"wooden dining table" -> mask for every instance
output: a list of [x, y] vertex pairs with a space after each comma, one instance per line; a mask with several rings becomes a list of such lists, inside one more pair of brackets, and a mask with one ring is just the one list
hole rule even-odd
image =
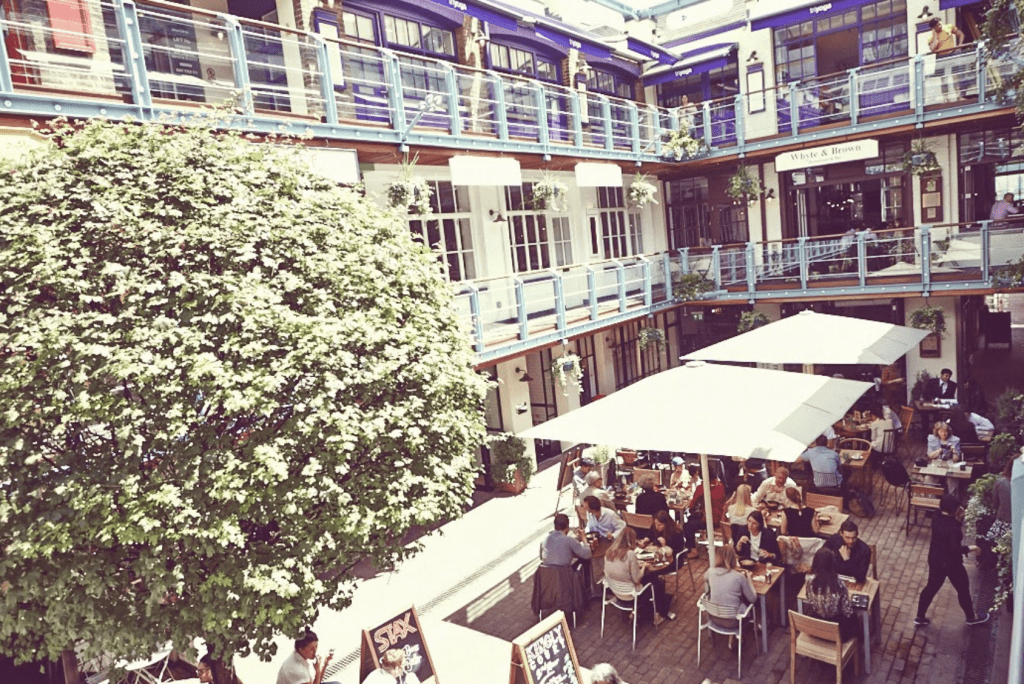
[[[837, 511], [837, 512], [827, 515], [827, 520], [823, 519], [825, 514], [815, 513], [818, 515], [819, 529], [815, 536], [821, 537], [826, 539], [839, 532], [842, 525], [851, 515]], [[766, 524], [773, 529], [777, 529], [781, 527], [784, 512], [780, 510], [770, 513], [766, 520]]]
[[[881, 608], [880, 581], [869, 577], [862, 583], [854, 581], [845, 581], [852, 600], [858, 594], [867, 596], [869, 605], [865, 608], [854, 608], [861, 618], [862, 628], [862, 637], [865, 673], [871, 674], [871, 648], [872, 640], [881, 641]], [[806, 599], [806, 582], [797, 596], [798, 612], [803, 613], [803, 604]], [[872, 624], [874, 628], [874, 635], [872, 638]]]
[[850, 472], [850, 479], [852, 483], [856, 477], [860, 482], [860, 487], [870, 493], [873, 488], [873, 479], [868, 468], [871, 452], [867, 450], [849, 449], [841, 449], [839, 455], [842, 463]]
[[778, 586], [780, 592], [779, 603], [779, 617], [781, 626], [785, 626], [787, 622], [786, 603], [786, 589], [785, 568], [781, 566], [773, 566], [769, 574], [766, 564], [758, 562], [749, 568], [745, 568], [750, 572], [753, 586], [758, 597], [759, 605], [762, 645], [764, 652], [768, 653], [767, 634], [767, 615], [766, 596]]
[[[937, 460], [924, 467], [914, 466], [911, 471], [911, 475], [920, 476], [928, 475], [945, 478], [952, 478], [958, 480], [970, 480], [972, 475], [972, 466], [965, 463], [954, 463], [951, 461], [937, 461]], [[963, 468], [959, 467], [963, 464]]]

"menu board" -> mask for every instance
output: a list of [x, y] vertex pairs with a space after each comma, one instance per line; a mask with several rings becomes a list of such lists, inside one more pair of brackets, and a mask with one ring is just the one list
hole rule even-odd
[[581, 684], [582, 679], [576, 654], [564, 615], [560, 610], [556, 612], [522, 635], [513, 642], [513, 648], [510, 684], [524, 681], [528, 684]]
[[362, 635], [360, 674], [360, 682], [368, 676], [370, 672], [379, 667], [383, 654], [390, 649], [402, 649], [405, 653], [405, 672], [414, 673], [422, 684], [437, 683], [432, 662], [414, 606], [409, 609], [371, 630], [363, 630]]

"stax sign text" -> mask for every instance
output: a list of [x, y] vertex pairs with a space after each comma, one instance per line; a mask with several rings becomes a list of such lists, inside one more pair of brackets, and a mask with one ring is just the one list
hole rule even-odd
[[407, 612], [403, 617], [398, 618], [391, 623], [382, 627], [375, 631], [373, 637], [375, 642], [377, 643], [378, 653], [382, 654], [401, 640], [411, 633], [416, 633], [417, 629], [411, 625], [411, 612]]

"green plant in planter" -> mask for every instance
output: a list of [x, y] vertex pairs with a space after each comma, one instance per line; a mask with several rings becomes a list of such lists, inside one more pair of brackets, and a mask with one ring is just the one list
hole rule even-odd
[[911, 396], [914, 401], [924, 400], [928, 385], [932, 378], [931, 374], [926, 370], [922, 370], [917, 374], [914, 385], [911, 390]]
[[1024, 396], [1019, 389], [1009, 388], [996, 398], [995, 407], [995, 424], [999, 430], [1008, 433], [1016, 440], [1024, 439]]
[[545, 172], [541, 180], [533, 184], [533, 194], [532, 205], [534, 210], [542, 210], [565, 211], [567, 207], [567, 201], [568, 185], [561, 181], [557, 180], [550, 174]]
[[404, 210], [409, 214], [426, 215], [433, 213], [431, 200], [434, 188], [423, 178], [415, 175], [415, 166], [418, 160], [418, 155], [410, 161], [407, 153], [405, 160], [401, 163], [400, 178], [387, 186], [386, 190], [389, 206]]
[[1024, 256], [1021, 259], [1001, 267], [994, 270], [992, 276], [993, 286], [1000, 289], [1015, 289], [1024, 286]]
[[771, 322], [770, 316], [762, 312], [752, 311], [746, 311], [741, 314], [737, 329], [740, 334], [763, 326]]
[[1007, 432], [1003, 432], [994, 436], [990, 443], [987, 457], [990, 472], [1000, 473], [1009, 461], [1019, 455], [1020, 451], [1016, 440], [1013, 435]]
[[936, 334], [939, 338], [943, 337], [946, 331], [946, 325], [943, 308], [926, 305], [914, 311], [910, 317], [910, 326], [914, 328], [926, 330]]
[[740, 164], [737, 168], [736, 172], [729, 178], [729, 185], [726, 191], [729, 196], [738, 203], [741, 202], [750, 202], [757, 198], [762, 192], [762, 187], [759, 179], [752, 175], [750, 170], [745, 164]]
[[595, 465], [602, 465], [610, 461], [612, 457], [610, 447], [606, 445], [598, 445], [594, 447], [591, 455], [594, 460]]
[[929, 173], [940, 170], [936, 155], [931, 151], [923, 140], [919, 139], [914, 141], [910, 149], [903, 156], [902, 162], [904, 171], [920, 176]]
[[653, 345], [658, 349], [664, 348], [666, 344], [665, 336], [663, 331], [657, 328], [641, 327], [639, 331], [638, 342], [640, 350], [644, 350]]
[[705, 147], [703, 141], [692, 137], [688, 131], [680, 130], [665, 131], [662, 135], [662, 140], [661, 155], [664, 157], [673, 157], [677, 162], [685, 158], [692, 158], [699, 154]]
[[533, 475], [534, 469], [533, 459], [526, 455], [526, 441], [510, 433], [503, 433], [489, 437], [488, 443], [491, 459], [491, 478], [496, 483], [513, 483], [516, 469], [520, 472], [524, 480], [528, 484]]
[[680, 276], [675, 281], [673, 285], [673, 295], [677, 300], [684, 301], [692, 301], [701, 299], [703, 294], [712, 290], [714, 286], [713, 283], [698, 273], [689, 273]]

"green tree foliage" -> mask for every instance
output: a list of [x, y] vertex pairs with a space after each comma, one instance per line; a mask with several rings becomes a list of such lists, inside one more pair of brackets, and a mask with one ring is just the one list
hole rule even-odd
[[999, 79], [998, 89], [1005, 96], [1013, 98], [1019, 119], [1024, 117], [1024, 45], [1021, 34], [1021, 17], [1024, 13], [1024, 0], [991, 0], [988, 4], [984, 23], [981, 28], [982, 38], [985, 42], [987, 55], [991, 58], [1012, 63], [1015, 67], [1004, 72]]
[[269, 658], [274, 633], [294, 634], [324, 607], [341, 609], [350, 603], [352, 586], [344, 570], [364, 557], [385, 568], [414, 551], [400, 545], [404, 532], [459, 514], [469, 499], [475, 469], [473, 451], [484, 439], [482, 404], [487, 382], [472, 370], [473, 355], [452, 311], [450, 292], [434, 255], [414, 242], [400, 217], [308, 171], [294, 147], [255, 143], [206, 125], [183, 127], [96, 122], [73, 126], [59, 121], [49, 132], [52, 144], [25, 163], [0, 169], [0, 590], [0, 651], [24, 659], [53, 658], [75, 641], [86, 640], [90, 651], [135, 657], [170, 639], [180, 648], [201, 634], [219, 654], [254, 650]]

